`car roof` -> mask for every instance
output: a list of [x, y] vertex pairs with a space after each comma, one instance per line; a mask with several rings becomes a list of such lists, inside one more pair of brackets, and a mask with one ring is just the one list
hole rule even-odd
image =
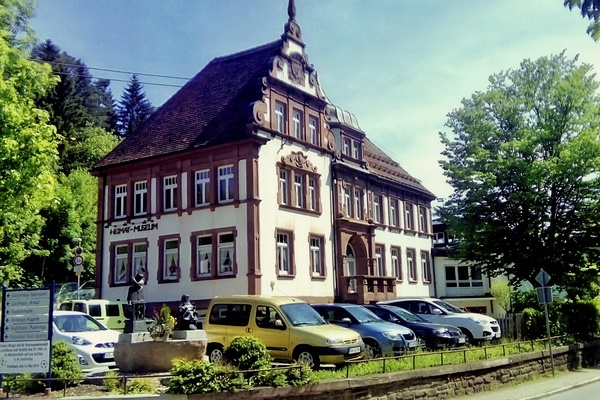
[[248, 301], [253, 301], [262, 300], [274, 304], [279, 305], [283, 305], [293, 303], [306, 304], [307, 302], [301, 299], [288, 296], [279, 296], [257, 295], [233, 295], [229, 296], [217, 296], [213, 298], [212, 302], [215, 303], [220, 301], [226, 303], [243, 301], [244, 299]]
[[359, 304], [343, 303], [324, 303], [320, 304], [310, 304], [313, 306], [330, 306], [342, 308], [358, 307], [362, 307], [364, 306]]
[[78, 302], [106, 304], [113, 304], [117, 303], [119, 304], [121, 303], [128, 304], [127, 302], [119, 300], [99, 299], [92, 298], [90, 299], [82, 298], [80, 299], [69, 299], [61, 302], [61, 304], [68, 303]]
[[53, 316], [75, 315], [88, 315], [84, 313], [77, 311], [68, 311], [58, 310], [54, 310], [53, 312]]

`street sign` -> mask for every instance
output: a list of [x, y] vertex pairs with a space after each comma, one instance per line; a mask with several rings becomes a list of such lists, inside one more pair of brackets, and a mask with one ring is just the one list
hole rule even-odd
[[535, 279], [536, 279], [537, 282], [543, 287], [547, 286], [551, 278], [551, 276], [546, 272], [545, 272], [543, 268], [541, 268]]
[[15, 342], [47, 340], [49, 337], [49, 312], [52, 306], [51, 299], [51, 292], [47, 289], [35, 289], [31, 290], [9, 290], [5, 291], [4, 305], [2, 319], [3, 321], [1, 342]]
[[84, 257], [80, 254], [75, 255], [72, 260], [74, 266], [73, 271], [77, 273], [78, 278], [80, 274], [83, 270]]
[[553, 301], [552, 287], [547, 286], [545, 287], [541, 287], [537, 288], [537, 291], [538, 303], [542, 304], [547, 303], [552, 303]]

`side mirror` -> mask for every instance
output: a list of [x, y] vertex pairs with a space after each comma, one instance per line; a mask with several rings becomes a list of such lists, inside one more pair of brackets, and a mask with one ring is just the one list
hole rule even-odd
[[352, 324], [352, 320], [351, 322], [350, 318], [346, 317], [344, 318], [342, 318], [341, 323], [347, 324], [348, 325]]
[[276, 319], [274, 323], [274, 326], [277, 328], [281, 329], [285, 329], [285, 327], [283, 323], [280, 319]]
[[432, 310], [432, 314], [437, 315], [441, 315], [443, 314], [442, 311], [436, 308], [433, 308]]

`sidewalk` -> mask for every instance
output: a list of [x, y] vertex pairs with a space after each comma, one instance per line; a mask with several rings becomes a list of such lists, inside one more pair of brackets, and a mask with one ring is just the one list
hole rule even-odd
[[540, 399], [546, 396], [600, 380], [600, 366], [597, 366], [589, 368], [585, 368], [574, 371], [557, 372], [555, 377], [541, 377], [535, 380], [507, 387], [460, 397], [460, 399], [469, 400], [531, 400]]

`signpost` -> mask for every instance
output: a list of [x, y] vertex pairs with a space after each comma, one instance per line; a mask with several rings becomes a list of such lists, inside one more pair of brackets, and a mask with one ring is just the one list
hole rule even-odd
[[[51, 326], [53, 305], [54, 287], [52, 284], [51, 288], [38, 289], [10, 290], [2, 286], [2, 326], [0, 332], [0, 394], [3, 374], [28, 373], [46, 373], [50, 378], [51, 368], [51, 345], [52, 333]], [[46, 386], [47, 394], [50, 389], [49, 380]]]
[[550, 328], [548, 308], [548, 303], [552, 302], [553, 300], [551, 287], [547, 285], [550, 282], [551, 276], [541, 268], [535, 279], [542, 287], [537, 288], [538, 302], [544, 304], [545, 315], [549, 348], [551, 361], [552, 373], [555, 377], [555, 372]]
[[77, 242], [77, 247], [75, 251], [76, 255], [73, 257], [72, 262], [73, 266], [73, 270], [76, 274], [77, 278], [77, 299], [79, 299], [79, 292], [81, 272], [83, 271], [83, 265], [84, 261], [83, 250], [81, 247], [81, 238], [74, 238], [73, 241]]

